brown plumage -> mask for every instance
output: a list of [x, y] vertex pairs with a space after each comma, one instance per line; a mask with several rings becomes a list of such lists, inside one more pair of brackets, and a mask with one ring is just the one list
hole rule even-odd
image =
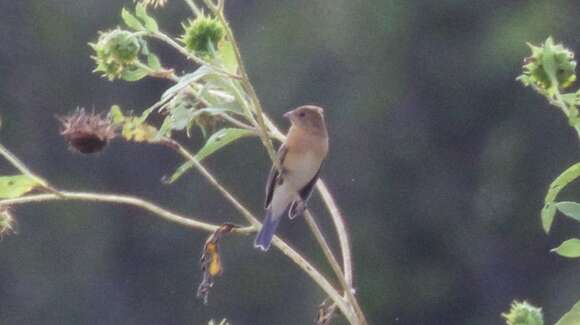
[[289, 217], [293, 218], [303, 213], [313, 188], [318, 178], [321, 165], [328, 152], [328, 136], [323, 114], [323, 109], [316, 106], [308, 105], [299, 107], [283, 115], [291, 120], [291, 126], [288, 132], [286, 141], [279, 149], [277, 158], [282, 171], [281, 175], [275, 167], [271, 169], [266, 188], [266, 216], [261, 230], [256, 237], [255, 246], [267, 251], [269, 247], [277, 226], [284, 212], [289, 208]]

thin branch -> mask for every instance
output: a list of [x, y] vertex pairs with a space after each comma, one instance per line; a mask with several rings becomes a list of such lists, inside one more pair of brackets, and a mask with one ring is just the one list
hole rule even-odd
[[[218, 229], [218, 225], [203, 222], [170, 211], [148, 201], [136, 197], [123, 195], [79, 192], [72, 192], [62, 191], [60, 196], [55, 194], [46, 194], [28, 195], [17, 198], [11, 199], [0, 200], [0, 207], [12, 206], [33, 203], [39, 203], [51, 201], [79, 201], [100, 202], [120, 204], [134, 206], [148, 211], [168, 221], [191, 228], [212, 232]], [[233, 232], [244, 234], [255, 232], [255, 227], [250, 226], [241, 228], [234, 228]]]
[[215, 8], [216, 5], [210, 6], [211, 0], [205, 0], [206, 4], [215, 11], [214, 12], [226, 30], [226, 36], [230, 41], [234, 50], [238, 64], [239, 70], [241, 74], [241, 81], [245, 89], [249, 92], [256, 114], [257, 128], [260, 134], [260, 138], [277, 169], [281, 171], [276, 155], [272, 142], [268, 134], [268, 129], [266, 126], [263, 116], [263, 110], [260, 101], [254, 88], [250, 81], [241, 56], [240, 50], [232, 30], [223, 12], [223, 3], [221, 8]]
[[12, 153], [4, 146], [0, 143], [0, 154], [9, 162], [22, 173], [26, 175], [32, 179], [37, 183], [43, 188], [49, 192], [53, 193], [56, 195], [60, 195], [60, 192], [50, 185], [46, 180], [35, 174], [29, 169]]
[[193, 0], [185, 0], [185, 1], [187, 4], [192, 10], [195, 16], [200, 16], [203, 14], [201, 10], [199, 8], [195, 3]]
[[[278, 248], [308, 274], [325, 292], [334, 302], [345, 316], [351, 323], [355, 324], [357, 318], [343, 298], [324, 276], [309, 262], [286, 243], [276, 236], [273, 241], [274, 246]], [[222, 195], [240, 212], [253, 227], [258, 227], [260, 223], [257, 218], [232, 195], [192, 154], [179, 143], [171, 139], [165, 139], [167, 144], [174, 149], [185, 158], [193, 163], [195, 168], [215, 187], [219, 190]]]
[[322, 232], [318, 226], [313, 215], [310, 211], [305, 211], [304, 217], [315, 237], [319, 243], [325, 255], [337, 277], [344, 291], [346, 297], [354, 309], [354, 311], [363, 324], [367, 323], [365, 316], [356, 299], [353, 294], [352, 288], [347, 282], [338, 262], [333, 254], [331, 249]]

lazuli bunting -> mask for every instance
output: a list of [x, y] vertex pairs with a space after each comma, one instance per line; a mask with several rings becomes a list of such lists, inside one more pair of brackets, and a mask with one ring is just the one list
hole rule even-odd
[[266, 212], [262, 227], [255, 240], [254, 246], [264, 251], [268, 250], [277, 227], [284, 213], [288, 208], [288, 215], [291, 220], [305, 211], [307, 202], [318, 178], [321, 165], [328, 152], [328, 135], [323, 115], [323, 109], [316, 106], [308, 105], [299, 107], [284, 114], [292, 122], [285, 143], [278, 149], [277, 160], [281, 170], [281, 174], [275, 165], [271, 168], [266, 187], [266, 198], [265, 202]]

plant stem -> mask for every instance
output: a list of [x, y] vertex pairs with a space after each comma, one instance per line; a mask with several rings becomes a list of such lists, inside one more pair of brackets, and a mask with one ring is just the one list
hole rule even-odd
[[[243, 63], [239, 47], [232, 30], [227, 20], [224, 15], [223, 10], [219, 9], [214, 11], [214, 13], [218, 18], [226, 30], [226, 37], [232, 43], [241, 76], [241, 82], [246, 91], [249, 93], [256, 114], [257, 128], [260, 133], [260, 138], [273, 162], [278, 170], [281, 171], [272, 142], [268, 134], [268, 129], [265, 124], [263, 116], [263, 110], [260, 101], [254, 88], [249, 79], [247, 72]], [[207, 4], [210, 0], [206, 0]]]
[[[256, 114], [257, 127], [260, 131], [260, 137], [271, 159], [277, 168], [280, 170], [272, 142], [268, 136], [269, 133], [273, 133], [277, 138], [285, 138], [275, 126], [265, 115], [258, 97], [254, 88], [250, 81], [246, 70], [242, 60], [240, 51], [232, 30], [229, 25], [224, 15], [223, 11], [214, 11], [214, 13], [220, 20], [226, 30], [226, 37], [231, 41], [238, 64], [241, 76], [241, 81], [251, 98]], [[353, 300], [352, 304], [357, 313], [360, 324], [366, 324], [365, 318], [360, 306], [352, 294], [352, 267], [350, 247], [346, 228], [336, 205], [324, 183], [319, 181], [320, 186], [316, 186], [323, 197], [323, 199], [328, 208], [338, 233], [339, 240], [343, 257], [345, 276], [339, 280], [342, 284], [346, 280], [345, 293], [346, 298], [350, 296]], [[332, 259], [327, 256], [328, 262], [332, 265], [336, 260], [333, 255]], [[323, 242], [318, 240], [326, 254], [328, 253], [333, 254], [329, 251], [325, 251]], [[322, 195], [323, 191], [325, 195]]]
[[202, 15], [202, 11], [199, 8], [195, 3], [193, 0], [185, 0], [185, 1], [190, 7], [195, 15], [196, 16], [198, 17]]
[[367, 322], [358, 302], [355, 298], [351, 286], [347, 282], [338, 262], [333, 254], [331, 249], [322, 232], [318, 226], [313, 215], [310, 211], [305, 211], [304, 217], [315, 237], [319, 243], [325, 255], [337, 277], [344, 291], [345, 296], [351, 304], [354, 310], [362, 324], [366, 324]]
[[241, 77], [226, 71], [221, 68], [215, 66], [206, 61], [199, 57], [192, 54], [185, 48], [180, 45], [176, 42], [170, 37], [162, 33], [158, 32], [150, 32], [145, 34], [146, 35], [160, 40], [164, 42], [174, 48], [187, 58], [201, 66], [206, 66], [210, 68], [216, 72], [216, 73], [221, 74], [234, 79], [240, 79]]
[[43, 188], [49, 192], [53, 193], [56, 195], [60, 195], [60, 192], [53, 187], [44, 179], [40, 177], [35, 174], [29, 169], [12, 153], [4, 146], [0, 143], [0, 153], [3, 157], [22, 173], [26, 175], [32, 179], [37, 183]]
[[[273, 241], [273, 244], [305, 271], [331, 298], [345, 316], [351, 323], [355, 324], [356, 316], [345, 302], [338, 292], [318, 270], [309, 262], [285, 242], [276, 236]], [[241, 213], [252, 226], [256, 230], [260, 223], [255, 216], [234, 197], [194, 156], [179, 143], [171, 139], [165, 139], [169, 142], [169, 147], [173, 148], [185, 158], [193, 163], [195, 168], [215, 187], [219, 190], [222, 195]]]
[[[79, 201], [100, 202], [121, 204], [135, 206], [148, 211], [168, 221], [188, 227], [202, 230], [210, 232], [217, 230], [219, 226], [199, 221], [170, 211], [150, 202], [136, 197], [114, 194], [89, 193], [81, 192], [72, 192], [62, 191], [60, 196], [55, 194], [48, 194], [28, 195], [17, 198], [11, 199], [0, 200], [0, 207], [12, 206], [33, 203], [38, 203], [52, 201]], [[233, 228], [233, 232], [241, 234], [247, 234], [255, 231], [254, 227]]]
[[[564, 100], [558, 88], [556, 88], [555, 95], [554, 94], [555, 100], [555, 101], [548, 98], [551, 103], [561, 109], [568, 119], [570, 119], [570, 110]], [[576, 132], [579, 139], [580, 139], [580, 125], [575, 125], [574, 128]]]

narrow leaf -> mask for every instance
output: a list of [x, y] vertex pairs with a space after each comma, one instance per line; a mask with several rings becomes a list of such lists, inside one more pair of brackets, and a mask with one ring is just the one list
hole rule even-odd
[[[220, 130], [212, 135], [206, 142], [204, 146], [197, 153], [194, 158], [196, 161], [200, 162], [212, 154], [240, 138], [255, 135], [252, 131], [244, 129], [230, 128], [226, 128]], [[179, 167], [172, 176], [166, 179], [165, 182], [169, 184], [173, 183], [194, 165], [193, 161], [188, 161]]]
[[33, 189], [39, 185], [35, 180], [26, 175], [16, 175], [14, 176], [0, 176], [0, 198], [16, 198], [21, 196]]
[[545, 198], [545, 204], [542, 210], [542, 220], [544, 229], [547, 234], [550, 230], [551, 226], [553, 222], [554, 216], [556, 209], [554, 202], [559, 192], [566, 186], [580, 176], [580, 163], [577, 163], [567, 169], [561, 174], [552, 182], [548, 191]]
[[123, 7], [121, 14], [122, 18], [124, 22], [128, 27], [138, 31], [145, 31], [146, 29], [136, 17]]
[[555, 325], [575, 325], [580, 324], [580, 301], [578, 301], [572, 308], [572, 309], [565, 314], [564, 315]]
[[555, 216], [557, 209], [554, 203], [548, 203], [544, 205], [544, 206], [541, 213], [542, 226], [545, 232], [547, 233], [549, 232]]
[[132, 82], [137, 81], [142, 79], [148, 75], [148, 73], [145, 69], [138, 68], [134, 70], [126, 70], [122, 72], [121, 78], [126, 81]]
[[135, 12], [138, 18], [142, 19], [141, 20], [144, 24], [146, 30], [152, 32], [158, 32], [159, 30], [158, 25], [154, 18], [153, 18], [147, 14], [146, 9], [144, 5], [140, 3], [139, 2], [136, 6], [136, 10]]
[[555, 204], [558, 210], [567, 216], [578, 221], [580, 221], [580, 204], [575, 202], [559, 202]]
[[147, 64], [150, 68], [154, 70], [158, 70], [162, 69], [162, 66], [159, 59], [156, 54], [150, 53], [147, 57]]
[[226, 40], [220, 46], [218, 53], [227, 71], [231, 73], [237, 73], [238, 67], [237, 57], [236, 57], [234, 48], [231, 42]]
[[169, 88], [162, 94], [161, 99], [163, 100], [176, 95], [180, 91], [191, 84], [191, 83], [196, 81], [208, 74], [210, 71], [206, 66], [202, 66], [193, 72], [185, 75], [181, 77], [179, 81], [173, 86]]
[[551, 251], [556, 253], [564, 257], [575, 258], [580, 257], [580, 239], [574, 238], [565, 241], [559, 246], [558, 247], [551, 250]]

